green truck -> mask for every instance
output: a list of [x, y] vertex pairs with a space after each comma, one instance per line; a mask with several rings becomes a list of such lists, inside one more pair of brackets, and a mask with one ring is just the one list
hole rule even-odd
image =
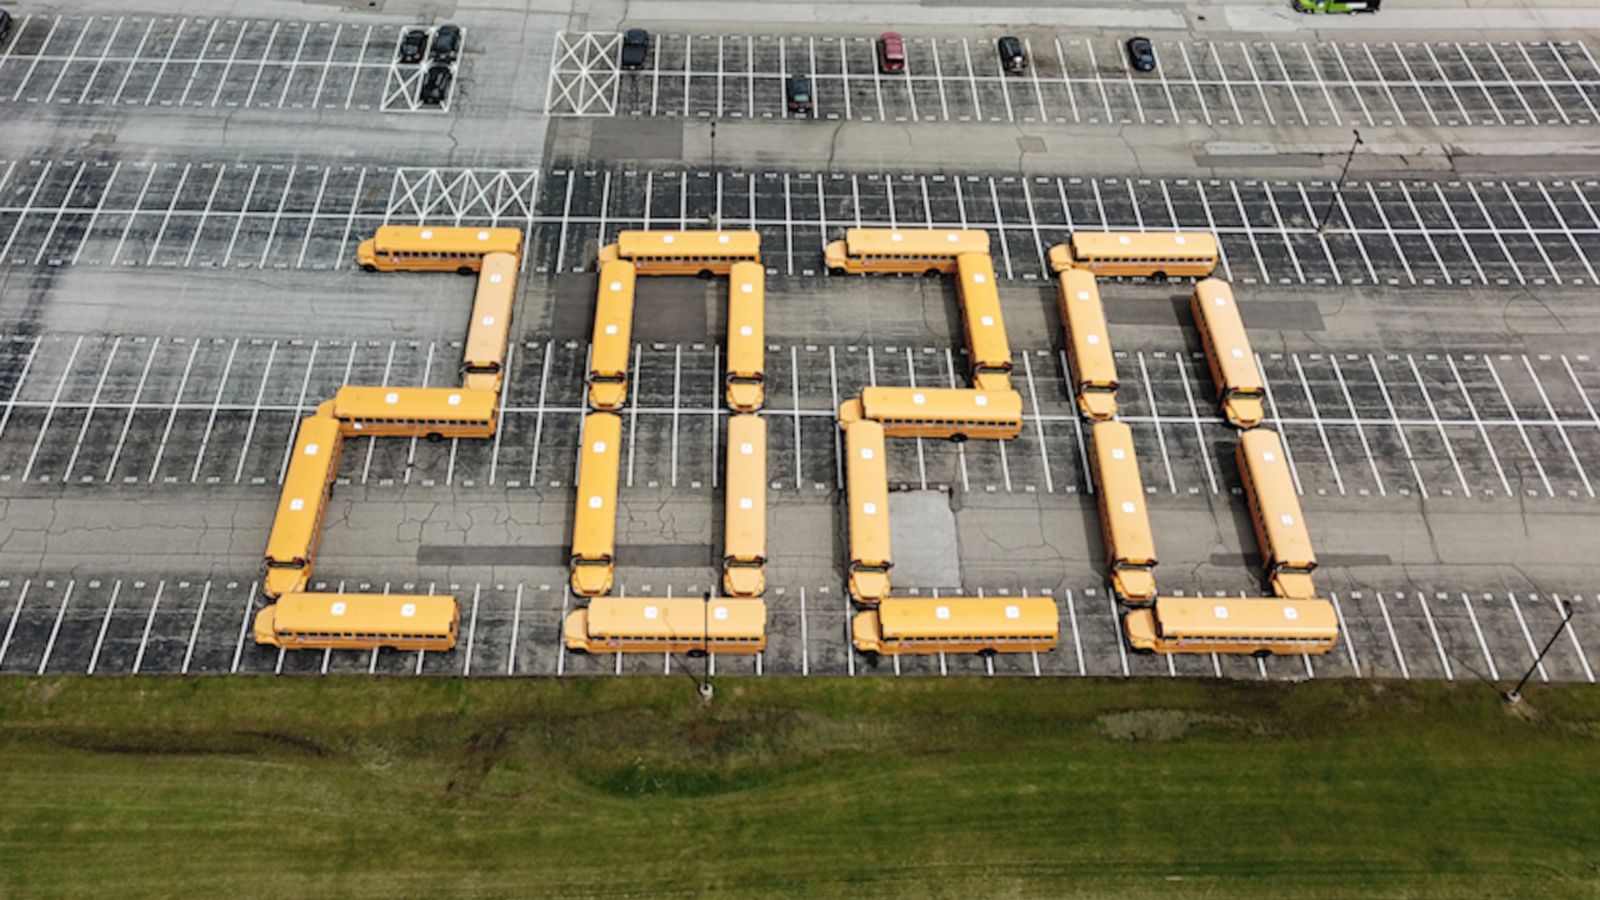
[[1381, 0], [1294, 0], [1296, 9], [1303, 13], [1371, 13], [1379, 11]]

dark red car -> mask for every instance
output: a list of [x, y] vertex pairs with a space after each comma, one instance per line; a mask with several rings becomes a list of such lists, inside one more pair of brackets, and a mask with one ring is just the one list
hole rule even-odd
[[878, 40], [878, 54], [880, 71], [884, 73], [897, 73], [904, 72], [906, 68], [906, 60], [904, 42], [900, 34], [893, 32], [884, 32]]

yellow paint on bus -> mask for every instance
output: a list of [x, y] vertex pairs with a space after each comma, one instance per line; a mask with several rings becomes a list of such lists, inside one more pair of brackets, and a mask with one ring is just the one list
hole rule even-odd
[[764, 593], [766, 553], [767, 429], [765, 420], [757, 415], [735, 415], [728, 420], [726, 470], [724, 482], [725, 517], [724, 524], [723, 591], [732, 597], [756, 597]]
[[564, 641], [570, 651], [587, 653], [683, 653], [696, 657], [705, 653], [732, 654], [756, 654], [765, 649], [766, 605], [760, 599], [595, 597], [587, 606], [569, 613], [563, 625]]
[[[881, 423], [888, 437], [910, 437], [946, 438], [959, 442], [969, 439], [1012, 439], [1020, 433], [1022, 424], [1022, 401], [1019, 393], [1013, 390], [991, 391], [961, 388], [865, 387], [861, 393], [860, 406], [863, 418]], [[854, 412], [841, 407], [841, 421]]]
[[875, 604], [888, 597], [890, 589], [889, 572], [893, 565], [891, 551], [885, 433], [883, 426], [875, 421], [861, 420], [849, 425], [846, 431], [848, 525], [850, 552], [848, 587], [850, 594], [858, 603]]
[[956, 258], [962, 254], [973, 253], [987, 255], [991, 251], [988, 231], [969, 230], [898, 228], [853, 228], [847, 230], [844, 240], [831, 242], [824, 248], [824, 262], [831, 271], [850, 274], [893, 273], [919, 274], [928, 273], [954, 274], [957, 267]]
[[972, 597], [920, 598], [898, 597], [884, 600], [877, 608], [857, 613], [852, 623], [852, 640], [858, 651], [877, 654], [990, 653], [1049, 652], [1059, 640], [1059, 613], [1049, 597]]
[[1316, 595], [1311, 576], [1317, 561], [1282, 444], [1277, 433], [1267, 429], [1254, 429], [1240, 434], [1235, 454], [1263, 561], [1266, 578], [1277, 596], [1293, 599], [1307, 599]]
[[302, 590], [310, 579], [331, 492], [337, 473], [342, 444], [341, 424], [331, 416], [328, 402], [324, 403], [317, 414], [303, 419], [300, 424], [264, 555], [262, 589], [267, 596], [276, 597]]
[[612, 413], [596, 412], [585, 416], [582, 429], [571, 556], [571, 583], [573, 591], [582, 596], [595, 596], [607, 593], [611, 588], [614, 576], [617, 490], [620, 453], [621, 419]]
[[505, 253], [520, 257], [523, 239], [522, 231], [514, 228], [425, 226], [401, 226], [387, 225], [377, 228], [374, 237], [360, 242], [357, 253], [358, 264], [367, 271], [452, 271], [470, 274], [479, 270], [486, 254]]
[[731, 266], [729, 286], [727, 356], [725, 383], [725, 399], [730, 407], [740, 412], [753, 412], [763, 407], [765, 374], [764, 299], [765, 270], [759, 264], [742, 262]]
[[619, 233], [617, 243], [604, 246], [599, 253], [600, 264], [619, 259], [633, 262], [639, 275], [727, 275], [733, 264], [740, 262], [760, 263], [760, 235], [754, 231], [728, 231], [694, 230], [690, 231], [623, 231]]
[[1226, 283], [1216, 279], [1205, 279], [1197, 283], [1191, 298], [1191, 310], [1203, 347], [1223, 415], [1237, 427], [1245, 429], [1256, 427], [1264, 418], [1265, 387], [1231, 288]]
[[454, 595], [403, 595], [360, 593], [293, 593], [281, 596], [276, 603], [257, 612], [253, 628], [255, 643], [287, 649], [340, 649], [367, 650], [385, 647], [404, 650], [449, 651], [456, 645], [459, 628], [459, 608]]
[[1082, 269], [1101, 276], [1151, 277], [1161, 279], [1169, 276], [1186, 277], [1206, 277], [1214, 271], [1218, 261], [1218, 244], [1213, 234], [1202, 232], [1094, 232], [1078, 231], [1072, 233], [1068, 242], [1053, 248], [1049, 255], [1051, 267], [1058, 272], [1068, 268]]
[[1146, 497], [1138, 465], [1131, 428], [1122, 422], [1095, 422], [1091, 429], [1091, 460], [1098, 497], [1101, 526], [1109, 576], [1114, 591], [1123, 602], [1133, 605], [1147, 605], [1154, 601], [1157, 591], [1154, 570], [1158, 561], [1146, 504]]
[[970, 377], [975, 388], [986, 391], [1011, 390], [1012, 358], [996, 285], [996, 277], [990, 256], [986, 253], [963, 253], [957, 257], [957, 289], [962, 312], [963, 328], [969, 352]]
[[449, 438], [487, 438], [495, 434], [498, 394], [492, 391], [451, 388], [348, 386], [338, 389], [333, 402], [333, 416], [339, 420], [345, 436], [390, 437], [424, 437], [434, 440]]
[[1080, 411], [1090, 420], [1109, 420], [1117, 414], [1116, 393], [1119, 383], [1116, 365], [1100, 294], [1093, 274], [1083, 270], [1067, 269], [1058, 274], [1057, 304], [1062, 324], [1070, 377]]
[[631, 331], [633, 319], [636, 281], [635, 265], [624, 261], [609, 261], [601, 266], [597, 295], [588, 376], [588, 403], [597, 410], [614, 411], [625, 405], [628, 389], [627, 379], [631, 350]]
[[1323, 654], [1334, 648], [1338, 638], [1337, 612], [1328, 600], [1318, 599], [1159, 597], [1151, 608], [1129, 610], [1124, 616], [1124, 631], [1130, 646], [1140, 652], [1244, 654], [1262, 656], [1277, 654]]
[[464, 353], [462, 366], [463, 386], [470, 390], [489, 390], [498, 393], [503, 383], [503, 370], [509, 342], [509, 331], [515, 295], [518, 259], [514, 254], [493, 253], [485, 256], [479, 276]]

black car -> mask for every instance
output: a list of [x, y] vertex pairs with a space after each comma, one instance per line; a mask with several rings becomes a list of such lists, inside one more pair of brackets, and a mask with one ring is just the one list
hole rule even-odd
[[649, 51], [649, 33], [643, 29], [630, 29], [624, 34], [620, 59], [621, 68], [628, 70], [638, 70], [644, 67]]
[[998, 39], [997, 46], [1000, 60], [1005, 71], [1012, 73], [1020, 73], [1027, 69], [1028, 61], [1025, 49], [1019, 38], [1012, 36], [1005, 36]]
[[419, 91], [419, 99], [423, 104], [431, 106], [441, 106], [448, 95], [453, 79], [453, 75], [448, 65], [435, 65], [428, 70], [424, 78]]
[[419, 28], [406, 31], [399, 46], [398, 56], [399, 62], [403, 64], [414, 64], [422, 61], [428, 46], [428, 32]]
[[790, 111], [800, 113], [809, 113], [813, 108], [813, 98], [811, 81], [808, 75], [797, 73], [790, 77], [787, 88], [788, 98], [788, 107]]
[[1148, 38], [1135, 36], [1126, 42], [1126, 49], [1129, 61], [1134, 69], [1145, 72], [1154, 71], [1157, 67], [1157, 61], [1152, 43]]
[[461, 33], [459, 27], [449, 24], [438, 27], [433, 40], [431, 52], [432, 58], [437, 62], [452, 62], [456, 60], [460, 50], [461, 42]]

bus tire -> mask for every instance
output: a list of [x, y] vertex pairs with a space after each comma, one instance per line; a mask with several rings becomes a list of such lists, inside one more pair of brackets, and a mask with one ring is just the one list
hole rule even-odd
[[1259, 649], [1252, 652], [1251, 656], [1256, 659], [1266, 659], [1273, 656], [1273, 651], [1266, 649]]
[[1158, 270], [1151, 273], [1152, 280], [1163, 282], [1169, 280], [1166, 272]]
[[931, 267], [925, 270], [924, 275], [927, 277], [939, 277], [943, 274], [940, 269]]
[[698, 659], [705, 658], [708, 654], [706, 650], [702, 649], [692, 649], [687, 651], [686, 655], [692, 659]]
[[998, 651], [994, 648], [985, 648], [977, 652], [978, 657], [987, 659], [992, 658], [998, 655]]
[[572, 654], [585, 656], [589, 655], [589, 651], [581, 648], [567, 647], [567, 651]]
[[968, 440], [968, 436], [963, 433], [957, 433], [951, 435], [948, 439], [951, 443], [960, 444], [964, 443]]
[[377, 272], [378, 270], [376, 266], [372, 264], [368, 263], [369, 264], [362, 264], [361, 267], [363, 271], [371, 273]]
[[426, 435], [426, 440], [431, 443], [439, 443], [443, 441], [444, 437], [441, 433], [433, 432]]
[[698, 277], [704, 280], [708, 280], [714, 277], [714, 273], [708, 269], [701, 269], [697, 274]]
[[461, 266], [456, 269], [457, 274], [464, 276], [471, 276], [477, 273], [472, 267], [466, 266]]

